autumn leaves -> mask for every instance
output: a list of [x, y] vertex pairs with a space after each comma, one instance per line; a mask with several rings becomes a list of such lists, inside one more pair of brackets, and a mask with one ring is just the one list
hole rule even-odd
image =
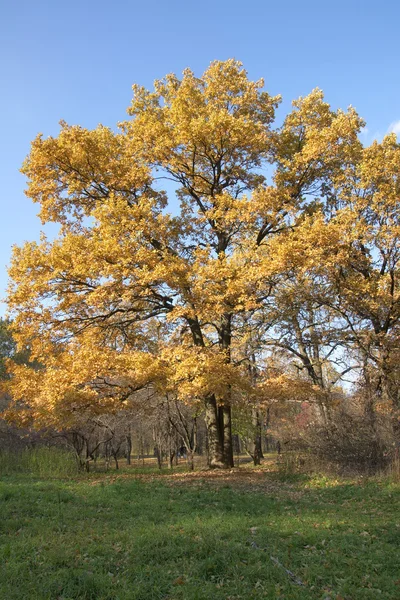
[[[274, 341], [282, 348], [282, 323], [302, 319], [302, 303], [318, 312], [324, 307], [325, 330], [332, 332], [331, 339], [319, 339], [320, 350], [312, 360], [320, 361], [321, 387], [326, 387], [326, 375], [339, 351], [356, 354], [373, 371], [378, 392], [392, 408], [396, 405], [389, 365], [396, 347], [400, 314], [398, 290], [398, 210], [400, 150], [393, 135], [364, 149], [357, 137], [364, 123], [354, 110], [332, 112], [319, 89], [296, 101], [281, 127], [273, 128], [274, 114], [280, 100], [263, 91], [263, 81], [250, 82], [240, 62], [214, 62], [200, 79], [187, 69], [180, 80], [173, 74], [155, 84], [154, 92], [135, 85], [129, 120], [121, 124], [118, 134], [100, 125], [95, 131], [63, 124], [58, 138], [36, 138], [23, 169], [28, 178], [28, 196], [40, 205], [41, 218], [62, 224], [59, 238], [16, 249], [10, 271], [11, 281], [9, 299], [20, 344], [31, 345], [33, 356], [43, 367], [34, 374], [16, 366], [10, 389], [16, 401], [23, 399], [40, 418], [67, 419], [69, 398], [95, 410], [134, 397], [136, 390], [147, 385], [164, 394], [166, 390], [186, 402], [204, 403], [217, 465], [229, 464], [231, 409], [238, 403], [256, 403], [286, 398], [300, 384], [290, 375], [291, 369], [275, 371], [271, 385]], [[175, 181], [181, 206], [178, 214], [168, 213], [168, 197], [161, 190], [163, 177]], [[306, 395], [315, 393], [315, 382], [301, 376], [300, 385]], [[249, 357], [256, 357], [258, 378], [249, 378]], [[289, 302], [288, 286], [301, 303]], [[333, 338], [339, 350], [328, 355]], [[288, 352], [287, 365], [295, 358]]]

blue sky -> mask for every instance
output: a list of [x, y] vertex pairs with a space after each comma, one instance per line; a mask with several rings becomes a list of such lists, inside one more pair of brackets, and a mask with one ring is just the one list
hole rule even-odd
[[[367, 121], [366, 143], [394, 128], [400, 135], [400, 52], [399, 48], [400, 4], [397, 0], [365, 1], [256, 0], [240, 1], [234, 0], [170, 1], [101, 0], [37, 1], [3, 0], [0, 7], [0, 132], [1, 229], [0, 234], [0, 298], [4, 298], [7, 281], [6, 266], [9, 262], [12, 244], [38, 238], [42, 226], [36, 216], [38, 208], [24, 195], [25, 180], [18, 171], [36, 134], [57, 135], [59, 119], [91, 128], [100, 123], [113, 127], [123, 118], [131, 97], [131, 85], [136, 82], [151, 88], [153, 80], [171, 72], [180, 73], [187, 65], [200, 75], [212, 60], [234, 57], [242, 61], [252, 79], [264, 77], [268, 92], [283, 95], [282, 115], [290, 105], [290, 101], [318, 86], [324, 90], [327, 100], [335, 107], [346, 107], [352, 104]], [[4, 312], [4, 305], [0, 305], [0, 315]]]

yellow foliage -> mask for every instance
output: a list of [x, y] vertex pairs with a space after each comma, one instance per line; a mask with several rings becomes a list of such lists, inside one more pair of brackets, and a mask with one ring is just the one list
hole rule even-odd
[[[186, 401], [214, 395], [222, 405], [252, 393], [253, 385], [246, 369], [245, 349], [253, 323], [264, 323], [276, 313], [275, 301], [291, 276], [323, 282], [326, 296], [340, 297], [342, 312], [351, 311], [360, 318], [382, 323], [388, 318], [397, 324], [400, 317], [397, 262], [400, 149], [393, 135], [364, 149], [358, 138], [363, 122], [354, 109], [332, 111], [319, 89], [296, 101], [281, 128], [273, 130], [274, 112], [280, 101], [263, 90], [264, 81], [251, 82], [239, 61], [213, 62], [200, 79], [188, 68], [181, 79], [172, 74], [155, 83], [153, 92], [135, 85], [128, 118], [116, 133], [102, 125], [91, 131], [64, 123], [57, 138], [37, 136], [22, 170], [28, 178], [27, 195], [39, 204], [42, 221], [53, 221], [62, 225], [58, 238], [15, 248], [10, 271], [9, 306], [14, 315], [18, 343], [31, 348], [32, 358], [42, 365], [37, 371], [14, 365], [10, 389], [16, 401], [26, 401], [37, 415], [56, 415], [64, 423], [74, 411], [111, 409], [146, 385], [173, 392]], [[311, 394], [309, 389], [283, 376], [266, 379], [259, 392], [270, 399]], [[159, 189], [158, 177], [173, 179], [182, 208], [176, 216], [168, 213], [167, 194]], [[262, 342], [255, 349], [263, 353]]]

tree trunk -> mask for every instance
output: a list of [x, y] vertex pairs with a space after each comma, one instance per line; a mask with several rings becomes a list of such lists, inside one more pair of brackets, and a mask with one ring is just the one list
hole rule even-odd
[[131, 465], [132, 442], [131, 432], [129, 430], [129, 432], [126, 436], [126, 455], [127, 465]]
[[173, 460], [175, 455], [170, 449], [168, 452], [168, 468], [172, 470], [173, 468]]
[[221, 419], [219, 419], [219, 410], [217, 406], [215, 395], [211, 395], [206, 399], [205, 408], [205, 419], [207, 428], [208, 446], [208, 462], [210, 468], [225, 468], [226, 466], [224, 459], [224, 455], [223, 438], [221, 426]]
[[225, 467], [230, 468], [234, 467], [233, 449], [232, 438], [232, 421], [231, 408], [229, 405], [225, 405], [222, 407], [223, 421], [223, 445], [224, 463]]
[[187, 454], [187, 462], [190, 470], [193, 471], [194, 469], [194, 455], [193, 451], [189, 448], [188, 447]]
[[232, 434], [231, 409], [229, 405], [220, 406], [218, 407], [214, 396], [210, 396], [206, 402], [206, 409], [205, 413], [208, 439], [208, 446], [209, 468], [232, 468], [234, 465], [233, 457]]
[[262, 425], [259, 411], [253, 407], [252, 412], [252, 424], [254, 433], [252, 458], [255, 466], [260, 465], [263, 457], [262, 448]]
[[108, 443], [105, 446], [105, 466], [107, 472], [109, 470], [110, 460], [110, 451]]
[[114, 457], [115, 466], [116, 470], [119, 470], [119, 463], [118, 459], [117, 452], [113, 452], [113, 459]]
[[270, 421], [270, 407], [267, 407], [267, 408], [264, 421], [264, 446], [265, 452], [269, 453], [269, 441], [268, 436]]
[[158, 468], [161, 469], [162, 467], [162, 457], [161, 450], [159, 446], [156, 446], [155, 449], [155, 453], [157, 460]]
[[86, 459], [85, 464], [86, 472], [90, 472], [90, 458], [89, 443], [87, 439], [86, 441]]
[[[207, 431], [208, 443], [208, 464], [210, 468], [229, 468], [233, 466], [232, 438], [231, 431], [231, 410], [229, 404], [225, 407], [218, 407], [216, 399], [214, 394], [205, 398], [205, 419]], [[227, 362], [230, 361], [231, 329], [231, 315], [227, 313], [222, 318], [219, 340], [221, 349], [226, 350]], [[186, 317], [192, 333], [194, 344], [200, 348], [205, 346], [200, 324], [197, 317], [193, 318]]]

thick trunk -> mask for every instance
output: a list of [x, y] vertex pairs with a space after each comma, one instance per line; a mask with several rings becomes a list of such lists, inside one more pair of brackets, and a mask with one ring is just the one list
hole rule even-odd
[[[218, 407], [215, 396], [213, 394], [205, 398], [205, 419], [207, 431], [208, 443], [208, 464], [210, 468], [229, 468], [234, 466], [233, 460], [231, 414], [231, 409], [228, 401], [224, 406]], [[227, 314], [222, 317], [220, 332], [220, 348], [226, 352], [226, 361], [230, 362], [231, 326], [231, 315]], [[194, 345], [201, 347], [205, 346], [200, 324], [197, 318], [187, 318], [192, 333]]]
[[[224, 399], [224, 403], [218, 408], [219, 416], [220, 434], [222, 446], [224, 467], [228, 468], [234, 467], [232, 436], [232, 415], [230, 403], [231, 397], [231, 390], [229, 385]], [[222, 316], [219, 334], [219, 340], [221, 349], [225, 352], [225, 361], [230, 364], [231, 356], [232, 315], [230, 313], [226, 313]]]
[[233, 456], [232, 433], [231, 407], [226, 405], [218, 407], [214, 396], [210, 396], [206, 402], [206, 421], [208, 440], [208, 463], [210, 468], [232, 468], [234, 465]]
[[223, 421], [223, 443], [224, 465], [229, 468], [234, 467], [233, 450], [232, 437], [232, 421], [231, 408], [229, 405], [225, 405], [222, 407]]
[[157, 460], [158, 468], [161, 469], [162, 467], [162, 456], [160, 448], [158, 446], [155, 448], [155, 452]]
[[221, 427], [221, 420], [219, 417], [219, 412], [216, 401], [215, 396], [212, 395], [206, 399], [205, 408], [205, 417], [207, 429], [208, 443], [208, 460], [210, 468], [223, 468], [227, 466], [225, 463], [224, 458], [223, 437]]

